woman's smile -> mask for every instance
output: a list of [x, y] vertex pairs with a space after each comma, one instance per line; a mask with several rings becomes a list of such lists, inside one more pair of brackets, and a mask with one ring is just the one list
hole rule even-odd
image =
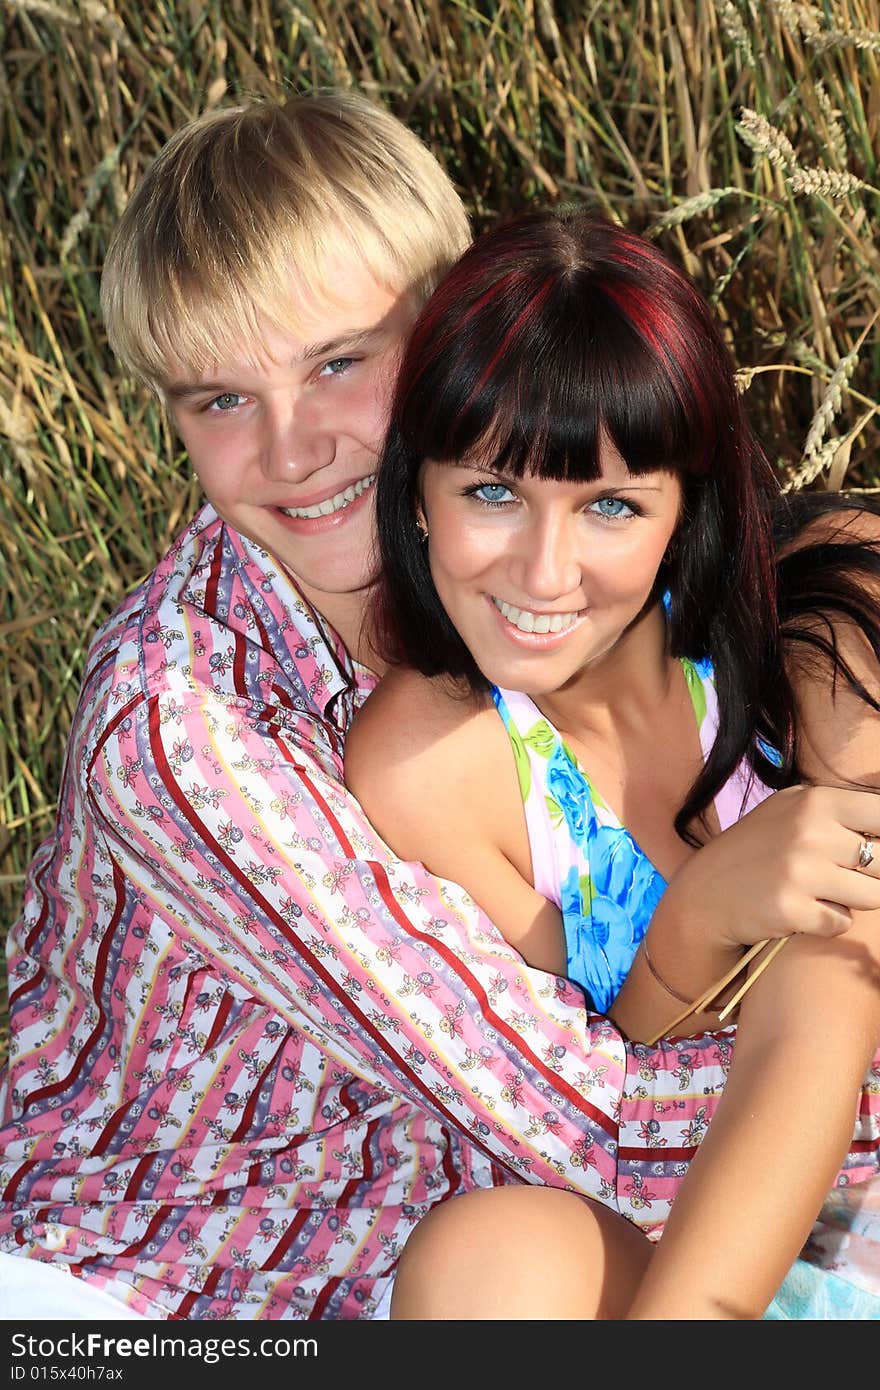
[[488, 597], [495, 611], [494, 616], [496, 624], [505, 639], [523, 651], [542, 653], [558, 649], [567, 641], [575, 629], [587, 616], [587, 608], [571, 611], [555, 611], [551, 612], [516, 606], [493, 595]]

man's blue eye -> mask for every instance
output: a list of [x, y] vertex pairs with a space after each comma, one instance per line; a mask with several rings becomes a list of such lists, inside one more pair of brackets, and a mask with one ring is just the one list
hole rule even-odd
[[324, 364], [322, 371], [326, 371], [331, 375], [340, 375], [352, 365], [354, 359], [350, 357], [341, 357], [332, 360]]
[[499, 483], [485, 483], [475, 489], [474, 495], [480, 500], [489, 503], [499, 503], [505, 501], [512, 496], [509, 488]]
[[222, 413], [234, 409], [244, 398], [236, 393], [223, 393], [211, 401], [211, 407], [216, 409]]

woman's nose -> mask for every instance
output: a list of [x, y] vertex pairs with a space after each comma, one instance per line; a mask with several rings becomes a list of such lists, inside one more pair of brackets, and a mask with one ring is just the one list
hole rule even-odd
[[536, 521], [526, 529], [521, 540], [520, 561], [521, 576], [518, 581], [523, 591], [523, 596], [546, 601], [553, 600], [573, 592], [580, 585], [580, 566], [576, 541], [569, 518]]

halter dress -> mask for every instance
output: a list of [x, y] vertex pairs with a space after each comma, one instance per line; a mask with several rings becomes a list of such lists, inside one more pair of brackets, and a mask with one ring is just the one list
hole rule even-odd
[[[526, 819], [535, 889], [560, 909], [565, 937], [567, 977], [583, 989], [589, 1005], [600, 1014], [609, 1012], [667, 883], [608, 804], [555, 728], [526, 694], [493, 687], [492, 694], [512, 747]], [[875, 1180], [836, 1190], [827, 1198], [808, 1242], [763, 1317], [769, 1320], [880, 1320], [880, 1181]], [[711, 663], [680, 660], [689, 689], [705, 758], [712, 748], [718, 730], [718, 709]], [[715, 797], [715, 808], [722, 831], [772, 793], [743, 762]]]
[[[560, 908], [565, 934], [568, 978], [581, 986], [596, 1012], [607, 1013], [623, 982], [667, 883], [602, 797], [561, 736], [526, 694], [494, 687], [491, 692], [512, 744], [525, 812], [536, 890]], [[718, 708], [710, 663], [680, 660], [691, 697], [704, 755], [709, 754], [718, 731]], [[766, 798], [770, 791], [742, 763], [714, 800], [722, 830]]]

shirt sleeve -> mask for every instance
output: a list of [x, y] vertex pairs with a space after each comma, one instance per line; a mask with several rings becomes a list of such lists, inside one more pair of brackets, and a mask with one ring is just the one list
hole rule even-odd
[[732, 1030], [650, 1047], [628, 1045], [609, 1021], [587, 1011], [580, 991], [565, 981], [526, 966], [459, 886], [434, 878], [419, 865], [399, 862], [376, 835], [341, 781], [341, 769], [324, 736], [301, 718], [263, 717], [254, 709], [203, 694], [182, 700], [163, 697], [139, 704], [110, 727], [94, 758], [88, 788], [117, 872], [133, 884], [143, 910], [177, 933], [227, 980], [270, 1006], [287, 1023], [307, 1031], [340, 1064], [425, 1108], [462, 1132], [511, 1173], [528, 1180], [567, 1186], [625, 1212], [643, 1225], [662, 1221], [723, 1089], [731, 1054]]

